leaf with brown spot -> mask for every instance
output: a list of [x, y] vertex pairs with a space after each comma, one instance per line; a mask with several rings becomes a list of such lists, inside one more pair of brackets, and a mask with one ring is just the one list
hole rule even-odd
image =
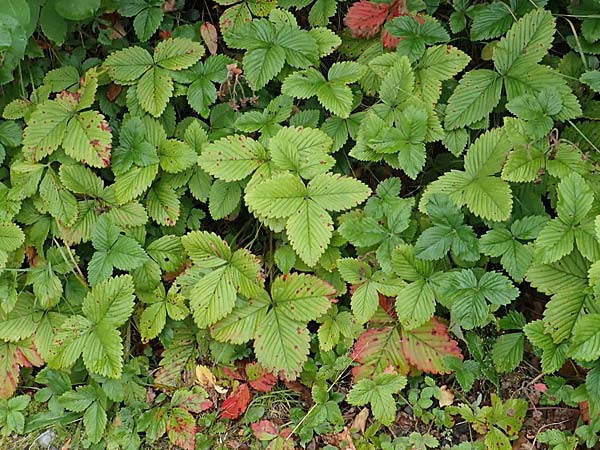
[[195, 419], [189, 412], [181, 408], [173, 408], [170, 412], [166, 424], [167, 432], [169, 439], [172, 444], [180, 447], [186, 450], [195, 450], [195, 437], [197, 430]]

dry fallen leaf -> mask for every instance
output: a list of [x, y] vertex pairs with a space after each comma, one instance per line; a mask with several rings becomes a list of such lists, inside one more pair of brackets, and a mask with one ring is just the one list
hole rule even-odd
[[452, 391], [448, 389], [446, 385], [442, 385], [440, 389], [441, 389], [441, 395], [439, 401], [439, 405], [440, 407], [449, 406], [453, 404], [454, 400], [454, 395]]
[[366, 422], [368, 418], [369, 414], [369, 409], [367, 408], [363, 408], [355, 417], [353, 421], [351, 429], [352, 429], [356, 430], [362, 434], [364, 434], [364, 433], [366, 426]]
[[206, 22], [201, 25], [200, 29], [200, 33], [210, 53], [214, 56], [217, 52], [217, 42], [218, 36], [216, 27], [210, 23]]
[[200, 386], [212, 388], [220, 394], [225, 394], [227, 391], [227, 389], [218, 385], [217, 385], [215, 376], [210, 370], [209, 368], [203, 365], [197, 365], [195, 371], [196, 381]]

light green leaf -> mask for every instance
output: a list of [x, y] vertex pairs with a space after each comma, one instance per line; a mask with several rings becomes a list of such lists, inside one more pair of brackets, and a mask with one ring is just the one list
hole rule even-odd
[[153, 67], [142, 75], [138, 82], [136, 91], [140, 105], [145, 111], [155, 117], [159, 117], [164, 111], [173, 92], [174, 88], [172, 79], [166, 70], [158, 67]]
[[245, 136], [239, 135], [235, 135], [226, 137], [205, 146], [198, 161], [200, 166], [207, 172], [221, 180], [226, 181], [236, 181], [244, 179], [251, 174], [262, 164], [267, 160], [266, 152], [263, 146], [258, 142]]
[[189, 68], [198, 61], [204, 55], [204, 48], [200, 43], [184, 38], [173, 38], [159, 41], [154, 52], [154, 60], [159, 67], [170, 70], [181, 70]]
[[516, 22], [504, 38], [502, 38], [494, 50], [494, 62], [496, 69], [500, 74], [505, 75], [514, 67], [525, 64], [538, 63], [547, 53], [552, 43], [555, 29], [555, 21], [551, 12], [543, 9], [534, 9]]
[[493, 71], [485, 69], [477, 69], [468, 72], [461, 80], [448, 101], [448, 105], [446, 112], [445, 124], [448, 129], [454, 129], [470, 125], [475, 122], [488, 116], [499, 102], [502, 89], [502, 77], [497, 73]]
[[325, 209], [315, 202], [311, 200], [302, 200], [299, 206], [295, 211], [288, 219], [286, 225], [287, 234], [292, 246], [300, 258], [308, 265], [312, 267], [316, 264], [328, 245], [332, 235], [333, 227], [332, 219]]

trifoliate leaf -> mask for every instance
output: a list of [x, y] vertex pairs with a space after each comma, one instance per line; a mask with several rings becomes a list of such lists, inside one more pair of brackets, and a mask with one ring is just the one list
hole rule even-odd
[[405, 376], [394, 374], [379, 374], [373, 380], [367, 379], [362, 379], [355, 384], [347, 395], [347, 402], [353, 405], [360, 406], [370, 403], [374, 417], [384, 425], [389, 425], [394, 421], [396, 413], [396, 404], [393, 395], [401, 391], [407, 385], [407, 380]]

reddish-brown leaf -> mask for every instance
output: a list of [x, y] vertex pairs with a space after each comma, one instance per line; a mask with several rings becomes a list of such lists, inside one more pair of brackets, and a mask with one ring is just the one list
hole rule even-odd
[[347, 14], [344, 20], [344, 24], [349, 28], [354, 37], [372, 38], [378, 34], [390, 11], [390, 5], [383, 3], [375, 3], [363, 0], [353, 4], [349, 9]]
[[223, 374], [228, 378], [241, 381], [246, 381], [246, 376], [241, 373], [239, 368], [237, 368], [237, 367], [233, 370], [227, 367], [223, 367]]
[[409, 365], [402, 351], [400, 333], [397, 326], [389, 326], [387, 327], [370, 329], [363, 333], [358, 339], [351, 357], [361, 365], [352, 369], [353, 376], [356, 380], [369, 377], [376, 374], [382, 373], [386, 368], [391, 367], [398, 373], [405, 375], [409, 372]]
[[255, 436], [257, 440], [264, 441], [269, 441], [273, 439], [278, 436], [278, 426], [272, 422], [268, 420], [262, 420], [258, 422], [251, 424], [251, 427]]
[[247, 383], [242, 384], [226, 398], [222, 404], [221, 418], [237, 419], [239, 417], [244, 413], [251, 399], [251, 394]]
[[450, 372], [443, 362], [445, 356], [456, 356], [462, 359], [463, 355], [456, 341], [449, 337], [447, 326], [434, 317], [428, 322], [420, 327], [415, 329], [402, 331], [402, 347], [404, 355], [411, 365], [425, 372], [436, 374], [444, 374]]
[[197, 428], [194, 417], [187, 411], [181, 408], [174, 408], [170, 411], [166, 426], [169, 439], [173, 445], [179, 446], [185, 450], [194, 450], [195, 446], [195, 437], [197, 430]]
[[0, 342], [0, 398], [8, 398], [12, 396], [18, 386], [20, 367], [38, 367], [44, 364], [44, 361], [38, 353], [32, 338], [30, 338], [14, 343]]
[[107, 98], [110, 102], [114, 102], [122, 91], [122, 86], [118, 84], [112, 83], [108, 88], [106, 92], [106, 96]]
[[252, 388], [258, 391], [263, 392], [270, 392], [275, 384], [277, 383], [277, 378], [269, 371], [264, 368], [258, 363], [251, 363], [246, 365], [245, 369], [248, 380]]
[[200, 33], [202, 38], [208, 49], [211, 54], [214, 55], [217, 53], [217, 44], [218, 36], [216, 27], [210, 23], [206, 22], [201, 25], [200, 29]]

